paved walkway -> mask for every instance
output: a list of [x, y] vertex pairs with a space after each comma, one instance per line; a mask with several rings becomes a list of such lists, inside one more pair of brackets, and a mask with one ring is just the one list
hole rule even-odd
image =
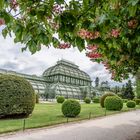
[[93, 120], [85, 121], [83, 121], [79, 123], [69, 124], [65, 124], [57, 127], [51, 128], [47, 128], [32, 130], [27, 131], [23, 132], [19, 132], [13, 135], [1, 136], [0, 135], [0, 140], [128, 140], [136, 134], [136, 132], [140, 131], [140, 110], [138, 110], [136, 111], [123, 113], [105, 117]]

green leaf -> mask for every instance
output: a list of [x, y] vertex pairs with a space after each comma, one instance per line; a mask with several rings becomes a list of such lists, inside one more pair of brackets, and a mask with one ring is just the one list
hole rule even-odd
[[37, 45], [33, 39], [31, 40], [27, 43], [27, 45], [31, 53], [34, 54], [37, 50], [37, 48], [38, 50]]
[[83, 5], [85, 8], [89, 6], [89, 4], [90, 0], [83, 0]]
[[133, 16], [131, 17], [135, 16], [137, 9], [137, 5], [133, 6], [129, 6], [129, 10], [130, 16]]
[[79, 37], [76, 37], [75, 41], [77, 48], [78, 46], [79, 51], [83, 51], [81, 50], [85, 49], [85, 41]]
[[0, 0], [0, 9], [3, 9], [4, 5], [4, 0]]
[[7, 28], [6, 28], [2, 30], [2, 34], [5, 39], [6, 37], [8, 33], [8, 32]]
[[140, 47], [137, 47], [136, 50], [137, 53], [140, 53]]
[[11, 16], [11, 15], [6, 12], [3, 12], [3, 16], [6, 23], [6, 24], [9, 23], [10, 23], [12, 17]]
[[60, 45], [60, 43], [58, 39], [54, 37], [52, 39], [53, 46], [56, 48]]

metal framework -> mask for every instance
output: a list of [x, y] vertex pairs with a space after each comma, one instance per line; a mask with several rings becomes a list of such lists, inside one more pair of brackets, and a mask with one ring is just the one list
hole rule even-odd
[[29, 81], [32, 85], [36, 93], [40, 94], [41, 97], [54, 98], [60, 95], [65, 97], [66, 98], [72, 98], [81, 99], [86, 96], [92, 96], [92, 94], [91, 94], [93, 90], [92, 83], [90, 76], [86, 73], [80, 70], [78, 66], [71, 62], [66, 60], [59, 60], [56, 65], [51, 67], [44, 71], [43, 75], [40, 77], [35, 75], [31, 75], [23, 74], [12, 71], [4, 70], [0, 69], [0, 73], [2, 74], [6, 74], [17, 75], [23, 77]]

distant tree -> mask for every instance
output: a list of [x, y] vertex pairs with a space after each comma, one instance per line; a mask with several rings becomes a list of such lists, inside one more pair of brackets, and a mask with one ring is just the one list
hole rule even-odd
[[101, 82], [101, 90], [104, 91], [110, 91], [110, 89], [109, 82], [107, 81], [103, 82], [105, 81]]
[[99, 85], [99, 77], [96, 77], [95, 82], [95, 87], [98, 87]]
[[131, 80], [129, 80], [127, 84], [126, 82], [126, 86], [124, 92], [122, 93], [123, 95], [122, 94], [123, 98], [128, 99], [133, 99], [135, 97], [132, 86]]
[[122, 94], [125, 90], [125, 85], [123, 85], [121, 91]]
[[118, 93], [120, 90], [121, 89], [117, 86], [115, 86], [115, 91], [114, 89], [115, 94], [119, 94]]

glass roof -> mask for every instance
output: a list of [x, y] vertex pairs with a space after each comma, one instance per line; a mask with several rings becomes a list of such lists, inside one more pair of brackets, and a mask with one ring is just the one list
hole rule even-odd
[[58, 61], [56, 65], [47, 69], [43, 74], [44, 77], [48, 77], [50, 76], [57, 75], [59, 74], [68, 76], [80, 79], [85, 79], [83, 80], [91, 81], [91, 80], [88, 74], [87, 74], [83, 71], [80, 70], [78, 66], [68, 61], [64, 60], [59, 60], [61, 61]]

